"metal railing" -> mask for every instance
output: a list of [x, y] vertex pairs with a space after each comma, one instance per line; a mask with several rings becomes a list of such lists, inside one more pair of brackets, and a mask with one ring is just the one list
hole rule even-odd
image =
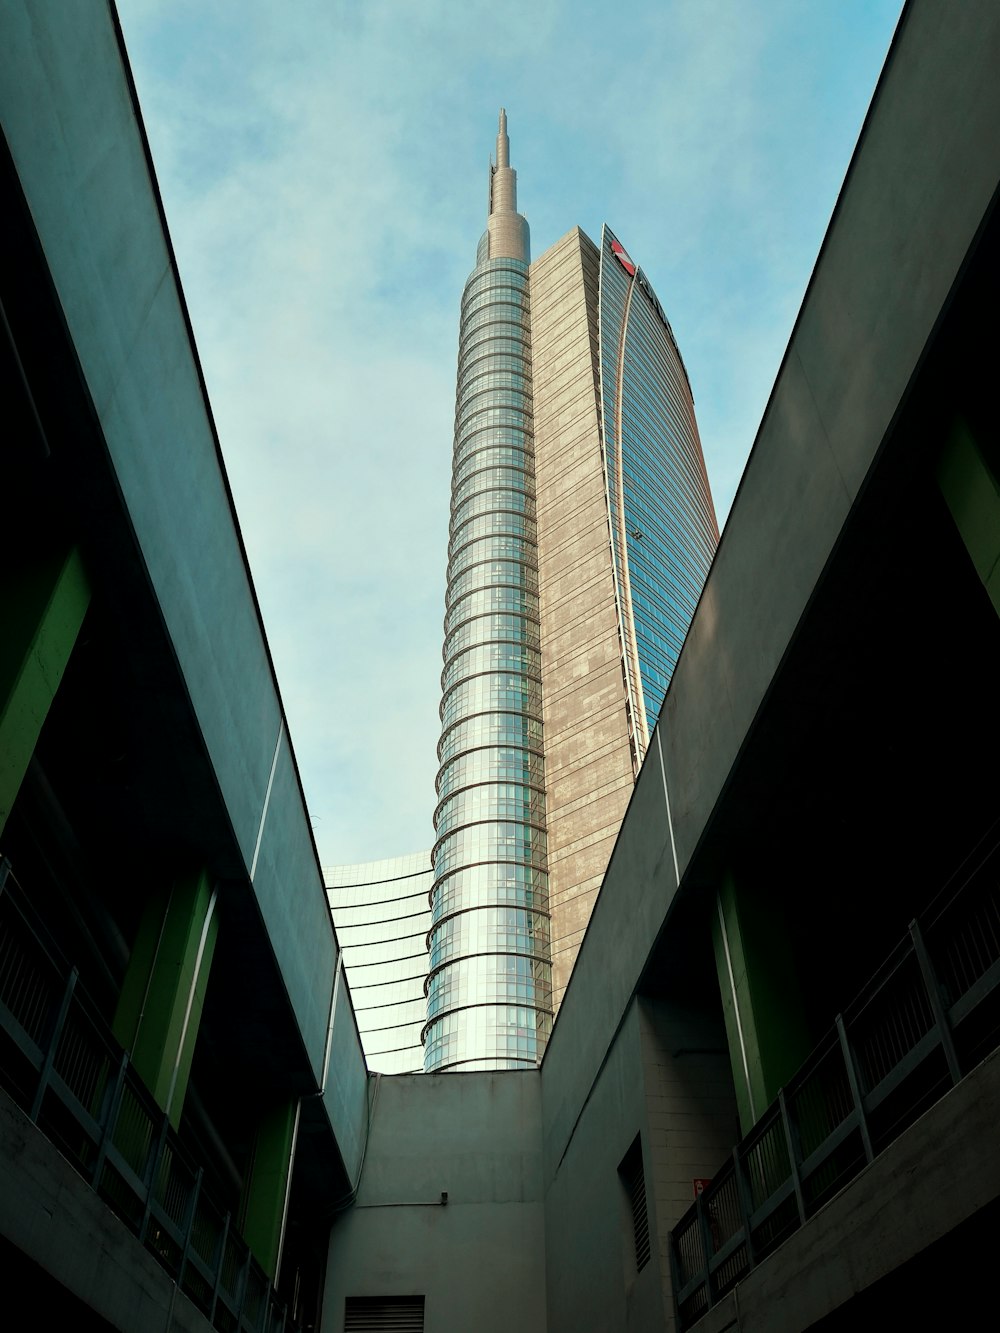
[[689, 1328], [728, 1290], [783, 1241], [1000, 1042], [1000, 844], [980, 858], [963, 880], [939, 899], [909, 933], [792, 1079], [670, 1233], [674, 1291], [680, 1327]]
[[77, 970], [64, 964], [4, 860], [0, 858], [0, 1083], [222, 1333], [290, 1333], [295, 1328], [284, 1305], [233, 1224], [231, 1214], [212, 1201], [201, 1168], [190, 1159], [173, 1128], [78, 983]]

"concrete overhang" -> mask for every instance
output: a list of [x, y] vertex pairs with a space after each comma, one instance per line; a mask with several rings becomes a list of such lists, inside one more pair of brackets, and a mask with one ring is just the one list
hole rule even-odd
[[[227, 927], [245, 970], [237, 992], [250, 1000], [239, 1009], [220, 986], [210, 1004], [225, 1006], [234, 1044], [268, 1076], [306, 1094], [318, 1091], [327, 1053], [338, 949], [298, 774], [116, 14], [113, 3], [52, 8], [15, 0], [6, 7], [0, 61], [0, 110], [10, 176], [24, 217], [12, 220], [7, 273], [23, 310], [20, 330], [34, 346], [43, 430], [50, 439], [25, 466], [44, 476], [45, 493], [76, 532], [101, 590], [108, 622], [122, 630], [116, 676], [136, 742], [135, 806], [120, 809], [121, 833], [142, 830], [146, 844], [188, 845], [209, 861], [226, 897]], [[359, 1045], [344, 1038], [343, 1059], [354, 1061], [352, 1120], [363, 1124], [365, 1067]], [[354, 1122], [342, 1154], [328, 1132], [323, 1149], [333, 1181], [356, 1156]], [[286, 1036], [271, 1042], [277, 1020]], [[317, 1096], [313, 1112], [332, 1105]], [[29, 267], [15, 274], [22, 251]]]

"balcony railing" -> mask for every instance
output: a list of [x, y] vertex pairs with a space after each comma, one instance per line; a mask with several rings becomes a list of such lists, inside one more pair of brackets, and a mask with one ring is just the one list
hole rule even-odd
[[1000, 1043], [1000, 844], [983, 857], [917, 921], [851, 1007], [836, 1019], [832, 1030], [732, 1154], [671, 1233], [674, 1290], [680, 1327], [689, 1328], [730, 1288], [799, 1227], [909, 1125]]
[[191, 1160], [168, 1121], [78, 984], [76, 969], [64, 965], [3, 858], [0, 862], [0, 1083], [145, 1246], [221, 1333], [277, 1333], [294, 1328], [286, 1309], [233, 1224], [230, 1213], [212, 1201], [201, 1168]]

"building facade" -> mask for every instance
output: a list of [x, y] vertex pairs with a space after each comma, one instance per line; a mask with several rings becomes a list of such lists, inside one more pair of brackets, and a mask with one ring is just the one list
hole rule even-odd
[[577, 228], [531, 264], [527, 221], [519, 214], [505, 116], [501, 110], [487, 227], [462, 299], [445, 630], [425, 1057], [426, 1068], [527, 1068], [539, 1062], [652, 729], [717, 543], [718, 533], [686, 374], [669, 324], [647, 279], [606, 226], [599, 249]]
[[324, 878], [359, 1030], [369, 1071], [388, 1074], [414, 1073], [422, 1068], [423, 1056], [420, 1035], [426, 1012], [427, 936], [430, 924], [429, 896], [432, 874], [429, 850], [372, 862], [324, 868]]
[[517, 212], [516, 174], [510, 166], [505, 114], [501, 112], [495, 167], [491, 168], [489, 220], [462, 298], [445, 629], [434, 861], [433, 922], [430, 935], [425, 1062], [427, 1069], [532, 1067], [539, 1060], [551, 1028], [552, 1008], [547, 879], [536, 509], [534, 487], [528, 225]]
[[[240, 535], [116, 11], [110, 3], [51, 10], [16, 3], [0, 13], [0, 201], [6, 226], [0, 253], [0, 377], [5, 411], [0, 484], [9, 508], [0, 590], [0, 1259], [12, 1302], [45, 1311], [48, 1321], [85, 1330], [236, 1327], [245, 1319], [314, 1326], [319, 1316], [326, 1218], [356, 1180], [366, 1120], [366, 1074], [294, 754]], [[79, 97], [83, 51], [89, 96]]]
[[[980, 1326], [1000, 1219], [1000, 831], [991, 759], [1000, 749], [1000, 473], [993, 327], [1000, 280], [1000, 11], [987, 0], [907, 3], [644, 763], [540, 1070], [368, 1078], [284, 718], [245, 562], [114, 8], [23, 4], [0, 9], [0, 184], [7, 230], [0, 252], [0, 361], [8, 431], [0, 467], [8, 507], [0, 599], [0, 1261], [10, 1304], [86, 1333], [263, 1329], [332, 1333], [389, 1322], [433, 1333], [610, 1329], [655, 1333]], [[923, 670], [933, 624], [933, 689]]]

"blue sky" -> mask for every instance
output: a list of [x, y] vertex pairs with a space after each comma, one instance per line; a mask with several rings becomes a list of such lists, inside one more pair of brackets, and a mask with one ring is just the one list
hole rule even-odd
[[178, 261], [322, 860], [326, 865], [395, 855], [431, 845], [459, 299], [485, 219], [488, 162], [500, 104], [508, 109], [512, 159], [536, 257], [576, 224], [596, 239], [606, 220], [652, 280], [686, 359], [720, 524], [729, 509], [898, 18], [900, 0], [665, 0], [601, 5], [584, 0], [323, 0], [117, 0]]

